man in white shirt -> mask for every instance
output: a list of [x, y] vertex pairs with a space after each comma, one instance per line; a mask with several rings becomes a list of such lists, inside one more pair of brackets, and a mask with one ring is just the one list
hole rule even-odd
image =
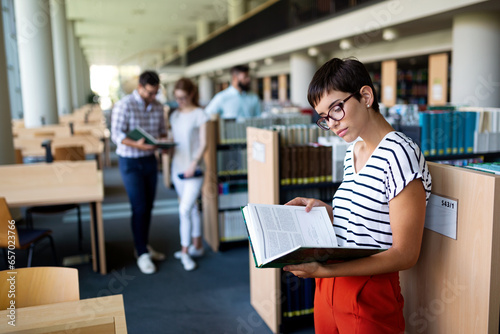
[[261, 114], [261, 107], [259, 99], [257, 95], [249, 91], [251, 79], [249, 75], [249, 70], [248, 66], [242, 65], [232, 67], [231, 72], [231, 85], [226, 89], [216, 94], [204, 110], [209, 114], [219, 114], [221, 118], [244, 118], [258, 116]]

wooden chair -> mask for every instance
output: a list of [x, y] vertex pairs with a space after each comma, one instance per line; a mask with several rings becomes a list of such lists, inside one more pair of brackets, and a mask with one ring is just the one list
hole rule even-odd
[[[72, 203], [70, 204], [42, 206], [29, 207], [26, 211], [26, 218], [28, 226], [33, 228], [33, 214], [54, 214], [63, 213], [70, 210], [76, 209], [77, 211], [78, 246], [81, 252], [83, 249], [83, 236], [80, 205], [77, 203]], [[76, 161], [85, 160], [85, 152], [83, 146], [66, 146], [64, 147], [56, 147], [54, 150], [54, 161]]]
[[15, 156], [16, 164], [23, 164], [23, 159], [22, 150], [18, 148], [16, 148], [15, 151]]
[[31, 267], [34, 249], [37, 243], [45, 238], [49, 239], [53, 253], [55, 264], [58, 262], [53, 239], [51, 235], [52, 231], [50, 230], [26, 229], [18, 229], [12, 219], [11, 214], [4, 197], [0, 197], [0, 248], [11, 250], [16, 249], [28, 249], [27, 267]]
[[4, 293], [0, 294], [0, 310], [4, 310], [8, 308], [10, 304], [10, 300], [8, 294], [10, 283], [7, 279], [15, 275], [15, 307], [19, 308], [57, 303], [71, 301], [76, 301], [80, 300], [78, 275], [78, 270], [73, 268], [57, 267], [36, 267], [34, 268], [20, 268], [13, 270], [8, 270], [0, 271], [0, 288]]

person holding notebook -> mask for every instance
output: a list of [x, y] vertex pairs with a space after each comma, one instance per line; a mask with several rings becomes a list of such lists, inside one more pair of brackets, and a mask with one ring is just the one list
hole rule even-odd
[[354, 59], [343, 59], [334, 58], [325, 63], [315, 74], [308, 88], [308, 100], [319, 116], [317, 123], [320, 128], [331, 131], [351, 144], [344, 159], [344, 178], [333, 198], [332, 205], [310, 198], [295, 198], [286, 204], [305, 206], [306, 213], [313, 207], [324, 206], [330, 214], [339, 246], [347, 245], [389, 249], [383, 252], [356, 260], [333, 263], [323, 263], [315, 262], [285, 266], [284, 270], [289, 271], [299, 277], [316, 277], [314, 316], [316, 333], [384, 333], [403, 333], [405, 329], [403, 313], [403, 297], [400, 289], [399, 272], [415, 265], [419, 256], [424, 225], [426, 206], [431, 190], [431, 179], [425, 159], [418, 146], [407, 136], [394, 130], [380, 113], [375, 91], [370, 76], [362, 63]]
[[163, 105], [155, 100], [159, 87], [160, 80], [156, 72], [146, 71], [140, 75], [137, 89], [117, 102], [114, 107], [112, 113], [111, 138], [117, 146], [116, 152], [118, 156], [119, 169], [131, 206], [132, 212], [131, 223], [138, 266], [142, 273], [151, 274], [156, 271], [156, 267], [152, 260], [160, 261], [165, 259], [165, 255], [155, 250], [149, 246], [149, 233], [152, 211], [156, 193], [157, 175], [157, 161], [155, 155], [155, 146], [145, 142], [145, 138], [135, 140], [127, 137], [127, 133], [139, 127], [143, 129], [156, 138], [166, 138], [166, 133], [163, 110]]
[[197, 204], [197, 200], [200, 195], [203, 182], [203, 157], [206, 147], [206, 123], [209, 117], [199, 105], [199, 97], [196, 85], [190, 79], [180, 78], [174, 86], [174, 95], [179, 107], [171, 113], [169, 118], [174, 140], [177, 144], [174, 150], [172, 162], [172, 181], [179, 198], [179, 212], [181, 249], [174, 254], [175, 258], [179, 259], [187, 272], [196, 268], [196, 262], [191, 258], [203, 255], [201, 218]]

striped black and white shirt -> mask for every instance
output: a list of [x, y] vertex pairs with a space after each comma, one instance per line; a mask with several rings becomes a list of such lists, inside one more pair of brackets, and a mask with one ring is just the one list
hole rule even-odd
[[120, 157], [135, 158], [149, 156], [154, 154], [154, 150], [148, 151], [141, 150], [121, 143], [128, 132], [133, 130], [139, 126], [154, 137], [158, 138], [166, 136], [164, 117], [163, 110], [163, 105], [159, 102], [155, 100], [146, 107], [145, 102], [135, 89], [132, 94], [126, 96], [116, 103], [112, 112], [111, 123], [111, 138], [117, 147], [116, 152]]
[[332, 204], [334, 211], [334, 226], [339, 246], [354, 247], [358, 246], [380, 248], [389, 248], [392, 244], [392, 233], [389, 216], [389, 201], [399, 194], [411, 181], [420, 178], [424, 186], [427, 202], [431, 191], [431, 178], [426, 161], [418, 146], [408, 137], [402, 133], [394, 131], [387, 134], [382, 140], [367, 161], [364, 167], [356, 173], [354, 166], [353, 152], [355, 143], [348, 148], [344, 162], [344, 176], [343, 181], [334, 196]]

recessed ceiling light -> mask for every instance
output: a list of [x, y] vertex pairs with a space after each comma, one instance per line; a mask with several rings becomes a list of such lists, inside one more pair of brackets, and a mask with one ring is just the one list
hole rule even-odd
[[250, 69], [255, 69], [257, 66], [257, 62], [255, 61], [251, 61], [248, 65]]
[[314, 47], [312, 47], [308, 48], [308, 52], [307, 50], [309, 56], [313, 57], [318, 55], [319, 53], [319, 52], [318, 48]]
[[264, 63], [267, 65], [269, 65], [273, 64], [274, 61], [273, 58], [269, 57], [264, 59]]
[[339, 44], [340, 49], [344, 50], [348, 50], [352, 48], [352, 44], [350, 40], [348, 39], [342, 39]]
[[384, 40], [390, 41], [396, 39], [398, 36], [398, 34], [396, 30], [394, 29], [386, 28], [388, 29], [384, 29], [383, 32], [382, 36]]

